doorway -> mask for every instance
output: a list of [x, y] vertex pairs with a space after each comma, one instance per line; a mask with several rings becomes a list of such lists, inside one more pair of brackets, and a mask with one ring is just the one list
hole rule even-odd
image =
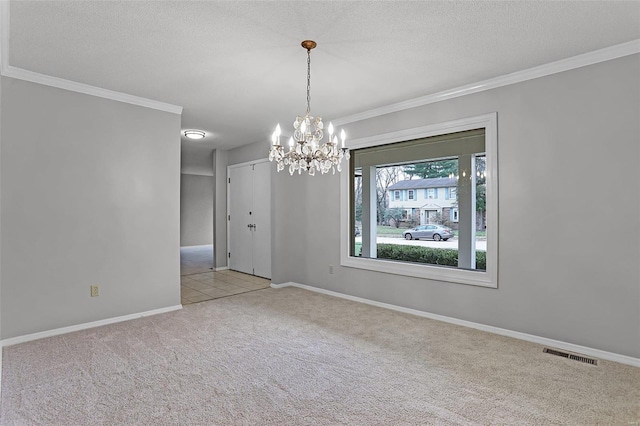
[[180, 269], [181, 276], [213, 271], [213, 216], [215, 184], [213, 174], [200, 174], [182, 173], [180, 185]]
[[271, 278], [271, 169], [270, 164], [267, 159], [258, 161], [228, 166], [228, 260], [229, 269], [247, 274], [265, 278]]
[[214, 253], [213, 236], [215, 180], [212, 176], [199, 176], [182, 174], [181, 187], [181, 246], [180, 250], [181, 266], [181, 304], [185, 305], [217, 299], [264, 289], [270, 287], [270, 281], [259, 277], [221, 268], [215, 271], [213, 257]]

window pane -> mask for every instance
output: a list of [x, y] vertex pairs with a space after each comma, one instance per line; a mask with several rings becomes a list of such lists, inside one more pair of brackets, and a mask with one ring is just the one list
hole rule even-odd
[[[471, 270], [486, 270], [486, 193], [485, 182], [486, 164], [484, 150], [484, 132], [469, 131], [468, 138], [460, 134], [446, 146], [441, 143], [435, 144], [427, 137], [422, 144], [416, 141], [386, 145], [377, 150], [372, 148], [352, 151], [352, 160], [355, 167], [353, 210], [355, 226], [361, 231], [365, 228], [361, 224], [363, 209], [371, 209], [371, 214], [376, 220], [376, 228], [357, 236], [352, 236], [352, 255], [356, 256]], [[363, 168], [368, 169], [374, 183], [376, 198], [370, 207], [362, 205], [363, 181], [361, 177]], [[387, 162], [391, 157], [398, 160], [391, 164]], [[442, 153], [450, 154], [441, 158]]]

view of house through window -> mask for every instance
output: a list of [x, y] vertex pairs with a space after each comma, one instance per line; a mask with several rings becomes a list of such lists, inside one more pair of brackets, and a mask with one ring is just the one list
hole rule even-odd
[[352, 232], [351, 256], [408, 262], [484, 271], [486, 267], [486, 249], [487, 245], [486, 222], [487, 213], [486, 168], [484, 133], [482, 129], [352, 151], [352, 223], [363, 231], [356, 237]]

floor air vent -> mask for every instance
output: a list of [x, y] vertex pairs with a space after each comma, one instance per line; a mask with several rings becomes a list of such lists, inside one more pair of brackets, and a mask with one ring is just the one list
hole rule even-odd
[[542, 352], [547, 353], [554, 355], [564, 357], [573, 360], [594, 365], [597, 365], [597, 360], [595, 359], [569, 353], [548, 348], [544, 348]]

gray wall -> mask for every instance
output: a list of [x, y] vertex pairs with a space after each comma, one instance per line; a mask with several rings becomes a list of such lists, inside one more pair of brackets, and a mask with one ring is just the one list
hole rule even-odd
[[[2, 157], [1, 153], [2, 151], [1, 147], [2, 135], [2, 119], [3, 115], [2, 110], [2, 92], [3, 80], [0, 76], [0, 190], [1, 192], [2, 180], [1, 178], [2, 174]], [[2, 308], [1, 310], [2, 303], [1, 292], [2, 284], [2, 274], [1, 261], [2, 257], [1, 248], [1, 243], [0, 245], [0, 340], [2, 337], [2, 320], [1, 322], [2, 314]], [[0, 192], [0, 242], [2, 239], [2, 231], [1, 233], [2, 225], [2, 197]], [[2, 60], [0, 59], [0, 70], [2, 66]], [[1, 48], [0, 49], [0, 57], [2, 57]]]
[[181, 174], [180, 191], [180, 247], [186, 246], [207, 245], [213, 244], [213, 213], [214, 193], [215, 189], [213, 176], [207, 176], [187, 174]]
[[243, 163], [267, 158], [269, 153], [269, 141], [265, 140], [239, 147], [228, 151], [228, 165], [240, 164]]
[[[185, 174], [213, 176], [213, 169], [212, 160], [214, 150], [208, 146], [198, 145], [199, 141], [193, 141], [185, 138], [181, 151], [181, 173]], [[186, 149], [186, 145], [189, 145], [189, 149]]]
[[[328, 265], [339, 265], [339, 176], [294, 177], [281, 173], [274, 178], [274, 204], [278, 206], [274, 221], [273, 283], [292, 281], [360, 297], [595, 348], [640, 358], [640, 220], [640, 148], [640, 54], [346, 125], [350, 139], [448, 121], [498, 111], [499, 166], [499, 289], [492, 289], [406, 277], [336, 266], [335, 275], [329, 275]], [[615, 198], [609, 197], [611, 187], [615, 187]], [[294, 244], [286, 235], [296, 235]]]
[[213, 166], [215, 185], [214, 208], [214, 268], [224, 268], [228, 266], [227, 249], [227, 174], [228, 152], [224, 150], [215, 150], [213, 156]]
[[[1, 157], [1, 247], [2, 339], [180, 304], [179, 265], [180, 115], [173, 114], [4, 77], [2, 77]], [[89, 287], [93, 284], [100, 285], [100, 296], [91, 299]]]

